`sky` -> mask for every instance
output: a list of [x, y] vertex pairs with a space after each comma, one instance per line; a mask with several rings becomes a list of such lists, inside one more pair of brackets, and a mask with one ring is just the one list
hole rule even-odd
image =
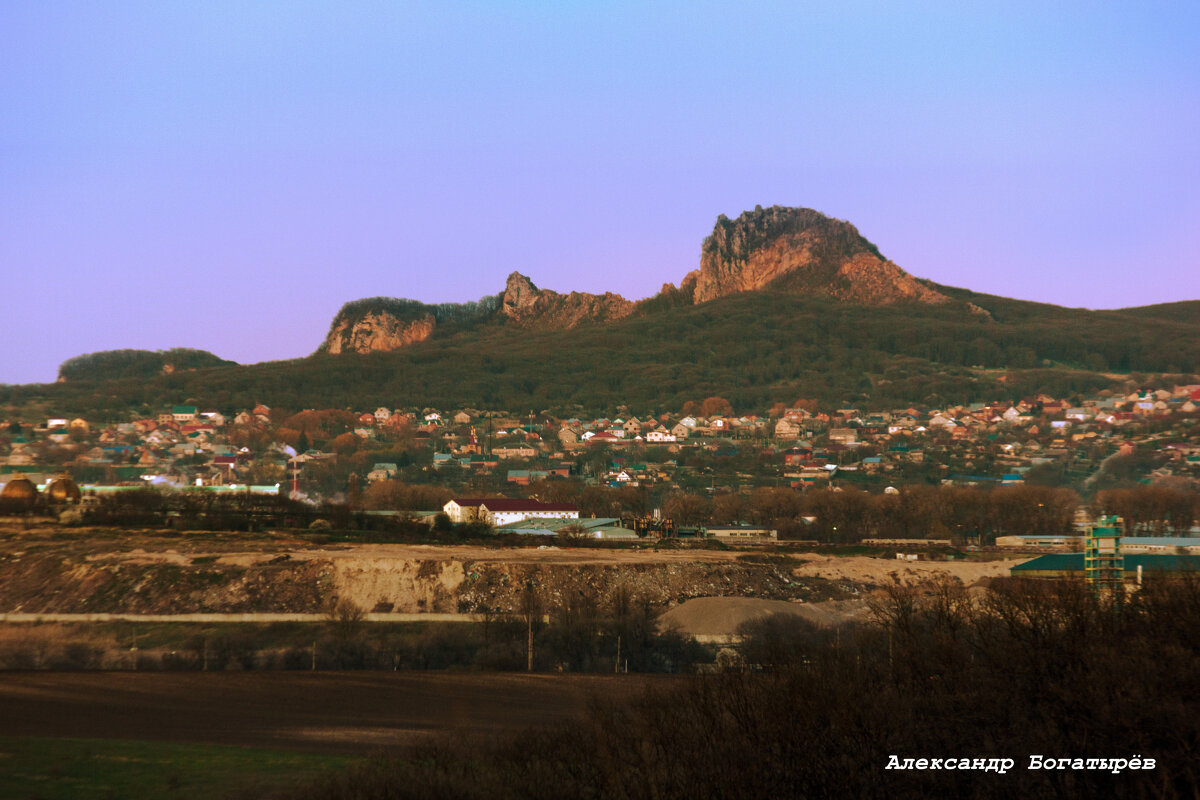
[[1200, 4], [1169, 2], [635, 2], [177, 2], [0, 0], [0, 272], [4, 285], [0, 384], [52, 381], [62, 360], [84, 353], [121, 348], [197, 347], [245, 364], [313, 353], [343, 302], [386, 295], [435, 302], [472, 300], [502, 291], [507, 273], [517, 269], [543, 288], [649, 296], [698, 266], [701, 245], [717, 218], [764, 205], [803, 206], [849, 222], [912, 275], [983, 292], [1074, 307], [1113, 308], [1200, 298]]

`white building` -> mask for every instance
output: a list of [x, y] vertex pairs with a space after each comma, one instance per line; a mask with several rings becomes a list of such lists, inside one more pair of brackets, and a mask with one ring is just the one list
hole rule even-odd
[[578, 508], [569, 504], [541, 503], [535, 500], [502, 498], [454, 498], [445, 504], [443, 509], [453, 522], [467, 522], [480, 521], [496, 527], [530, 519], [552, 519], [567, 520], [580, 518]]

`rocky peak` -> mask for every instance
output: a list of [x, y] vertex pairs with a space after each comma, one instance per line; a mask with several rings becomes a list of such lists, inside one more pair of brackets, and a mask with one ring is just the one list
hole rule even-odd
[[812, 209], [760, 206], [732, 220], [721, 214], [711, 235], [704, 241], [699, 272], [687, 275], [685, 282], [695, 281], [694, 302], [703, 302], [736, 293], [771, 287], [782, 291], [820, 296], [869, 305], [884, 305], [901, 302], [944, 303], [950, 299], [924, 285], [886, 258], [848, 222], [828, 217]]
[[536, 304], [542, 293], [528, 277], [514, 270], [508, 277], [502, 298], [502, 309], [507, 316], [518, 316], [523, 311], [527, 310]]
[[633, 311], [634, 304], [621, 296], [610, 292], [602, 295], [574, 292], [565, 295], [549, 290], [538, 289], [528, 277], [518, 272], [513, 272], [508, 276], [501, 302], [502, 313], [514, 322], [558, 328], [569, 328], [586, 321], [621, 319]]

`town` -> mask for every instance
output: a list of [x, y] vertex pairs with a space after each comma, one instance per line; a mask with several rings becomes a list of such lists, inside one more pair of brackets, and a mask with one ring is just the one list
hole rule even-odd
[[[179, 404], [153, 416], [117, 422], [78, 418], [12, 419], [0, 423], [0, 472], [10, 501], [21, 478], [47, 492], [58, 478], [70, 478], [84, 508], [108, 495], [138, 488], [278, 496], [378, 513], [401, 513], [430, 521], [456, 497], [510, 498], [570, 507], [603, 537], [621, 538], [636, 519], [663, 519], [669, 527], [758, 525], [778, 529], [780, 537], [851, 542], [874, 536], [958, 537], [960, 543], [992, 544], [998, 535], [1068, 533], [1081, 505], [1090, 501], [1094, 512], [1119, 513], [1141, 533], [1184, 535], [1196, 520], [1200, 464], [1200, 385], [1178, 385], [1064, 398], [1039, 395], [1010, 402], [872, 411], [851, 407], [824, 409], [811, 400], [774, 404], [762, 414], [739, 414], [720, 396], [686, 404], [676, 412], [584, 419], [467, 408], [281, 411], [264, 405], [232, 411]], [[829, 492], [882, 504], [937, 488], [975, 490], [1025, 507], [1022, 514], [991, 514], [986, 522], [922, 520], [906, 525], [896, 514], [856, 515], [830, 507]], [[551, 532], [555, 526], [518, 525], [534, 515], [510, 513], [487, 521], [524, 532]]]

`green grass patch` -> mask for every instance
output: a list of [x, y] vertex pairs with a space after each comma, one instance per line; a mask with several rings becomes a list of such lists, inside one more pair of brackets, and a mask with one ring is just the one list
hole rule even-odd
[[220, 798], [238, 792], [240, 797], [257, 787], [268, 788], [299, 784], [327, 771], [344, 769], [357, 759], [346, 756], [298, 753], [226, 746], [117, 740], [33, 738], [0, 738], [0, 797], [19, 799], [67, 800], [77, 798], [136, 798], [140, 800]]

